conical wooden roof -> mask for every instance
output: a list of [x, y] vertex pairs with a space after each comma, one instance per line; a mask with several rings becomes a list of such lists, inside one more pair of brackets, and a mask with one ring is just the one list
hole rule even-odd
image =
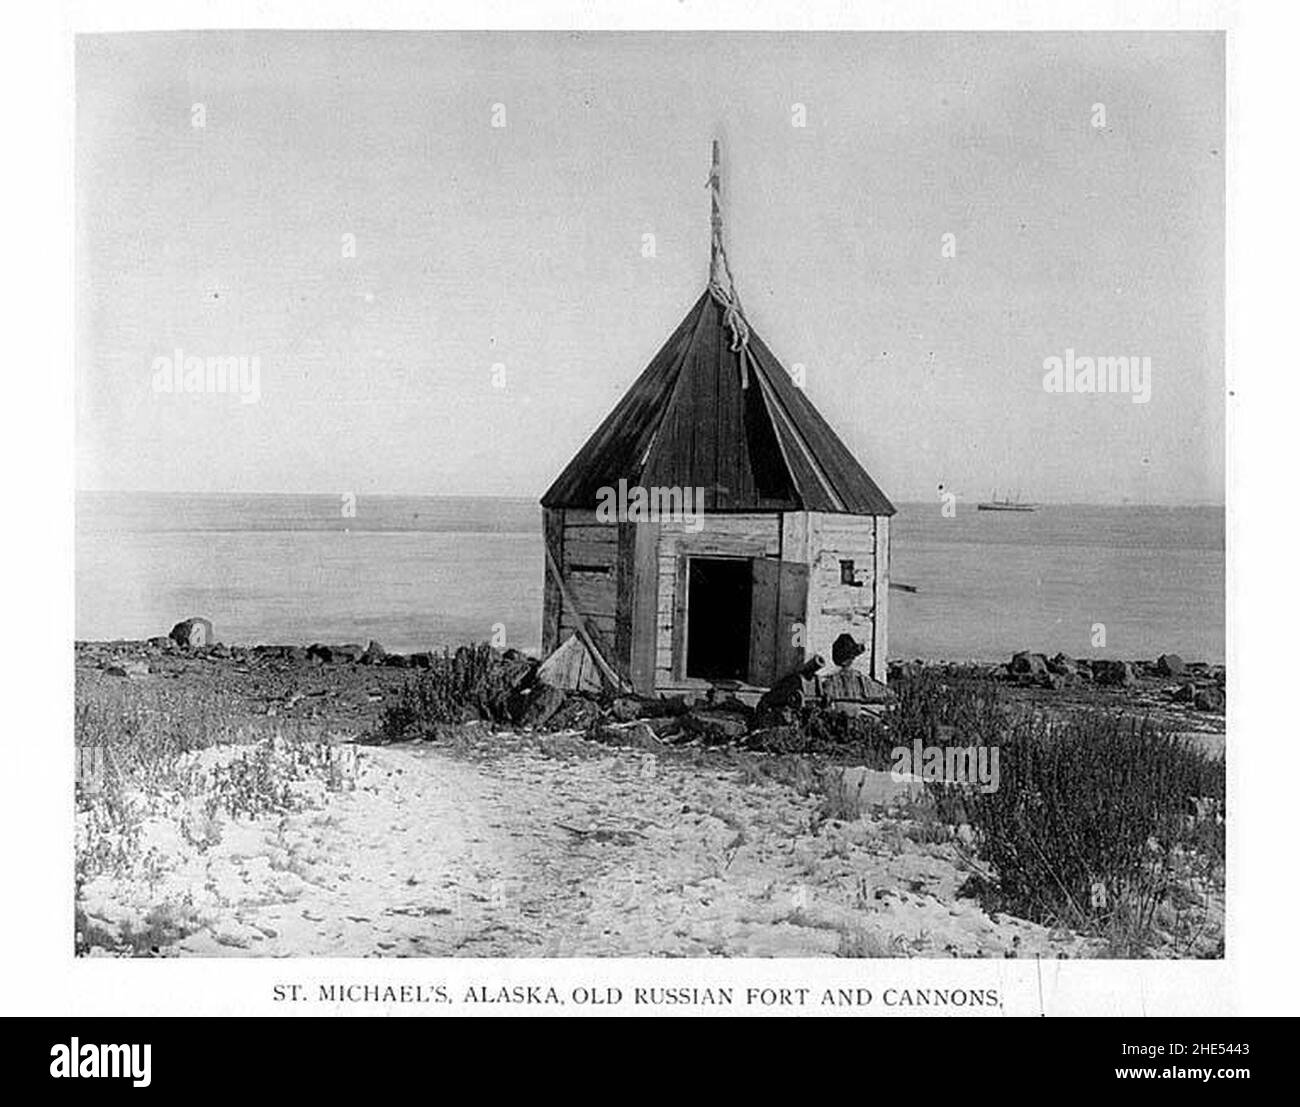
[[546, 508], [595, 508], [601, 488], [617, 488], [619, 480], [643, 487], [703, 487], [705, 511], [799, 510], [893, 516], [895, 508], [805, 396], [760, 337], [750, 327], [745, 345], [735, 351], [723, 308], [707, 288], [657, 355], [541, 499]]

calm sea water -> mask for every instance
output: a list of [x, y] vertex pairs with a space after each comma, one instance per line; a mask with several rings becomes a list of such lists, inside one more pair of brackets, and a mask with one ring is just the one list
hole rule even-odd
[[[508, 643], [523, 649], [539, 648], [543, 570], [539, 506], [532, 500], [464, 497], [358, 497], [355, 517], [344, 517], [340, 497], [324, 495], [201, 495], [82, 493], [77, 500], [76, 634], [79, 639], [141, 638], [165, 633], [183, 616], [205, 615], [227, 643], [379, 641], [391, 650], [429, 649], [490, 636], [495, 624], [504, 624]], [[982, 513], [967, 507], [945, 520], [937, 504], [902, 504], [894, 521], [893, 580], [917, 587], [917, 593], [890, 592], [890, 653], [897, 657], [1002, 659], [1018, 648], [1141, 658], [1176, 651], [1187, 659], [1224, 660], [1224, 513], [1222, 508], [1047, 506], [1028, 514]], [[1105, 625], [1106, 649], [1091, 645], [1096, 623]]]

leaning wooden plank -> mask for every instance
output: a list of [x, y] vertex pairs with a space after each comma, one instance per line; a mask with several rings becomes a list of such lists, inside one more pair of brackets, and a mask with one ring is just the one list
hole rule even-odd
[[577, 624], [577, 633], [611, 687], [617, 691], [628, 691], [627, 682], [609, 664], [603, 652], [595, 645], [595, 639], [600, 636], [588, 625], [583, 613], [574, 601], [564, 580], [556, 558], [549, 545], [545, 549], [548, 570], [554, 577], [559, 588], [564, 603]]

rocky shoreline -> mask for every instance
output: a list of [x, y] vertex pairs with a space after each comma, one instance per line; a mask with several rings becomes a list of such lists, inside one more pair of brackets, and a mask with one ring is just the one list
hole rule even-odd
[[[232, 645], [210, 640], [191, 646], [186, 637], [196, 620], [185, 620], [168, 637], [75, 643], [77, 669], [119, 679], [206, 680], [244, 695], [252, 715], [316, 716], [328, 706], [364, 725], [375, 723], [380, 703], [442, 657], [438, 652], [388, 653], [380, 643]], [[927, 677], [992, 681], [1010, 698], [1026, 700], [1047, 709], [1107, 708], [1152, 716], [1171, 729], [1194, 734], [1221, 735], [1225, 729], [1226, 669], [1223, 665], [1184, 660], [1176, 654], [1128, 661], [1023, 651], [1000, 663], [913, 660], [889, 662], [890, 684]], [[592, 730], [606, 723], [619, 728], [642, 720], [632, 745], [677, 736], [713, 744], [744, 741], [755, 729], [754, 709], [758, 697], [726, 689], [694, 699], [663, 700], [566, 694], [536, 682], [537, 659], [513, 650], [493, 651], [507, 673], [508, 690], [521, 689], [502, 716], [525, 728]], [[471, 709], [459, 722], [472, 723], [479, 718]]]

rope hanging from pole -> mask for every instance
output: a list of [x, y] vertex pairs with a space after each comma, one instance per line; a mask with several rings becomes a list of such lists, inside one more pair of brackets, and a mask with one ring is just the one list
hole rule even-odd
[[718, 141], [714, 139], [712, 167], [708, 183], [711, 193], [711, 256], [709, 282], [709, 291], [712, 297], [723, 309], [725, 323], [732, 335], [731, 350], [739, 353], [742, 388], [748, 388], [749, 327], [744, 317], [727, 256], [723, 238], [720, 187], [720, 150]]

